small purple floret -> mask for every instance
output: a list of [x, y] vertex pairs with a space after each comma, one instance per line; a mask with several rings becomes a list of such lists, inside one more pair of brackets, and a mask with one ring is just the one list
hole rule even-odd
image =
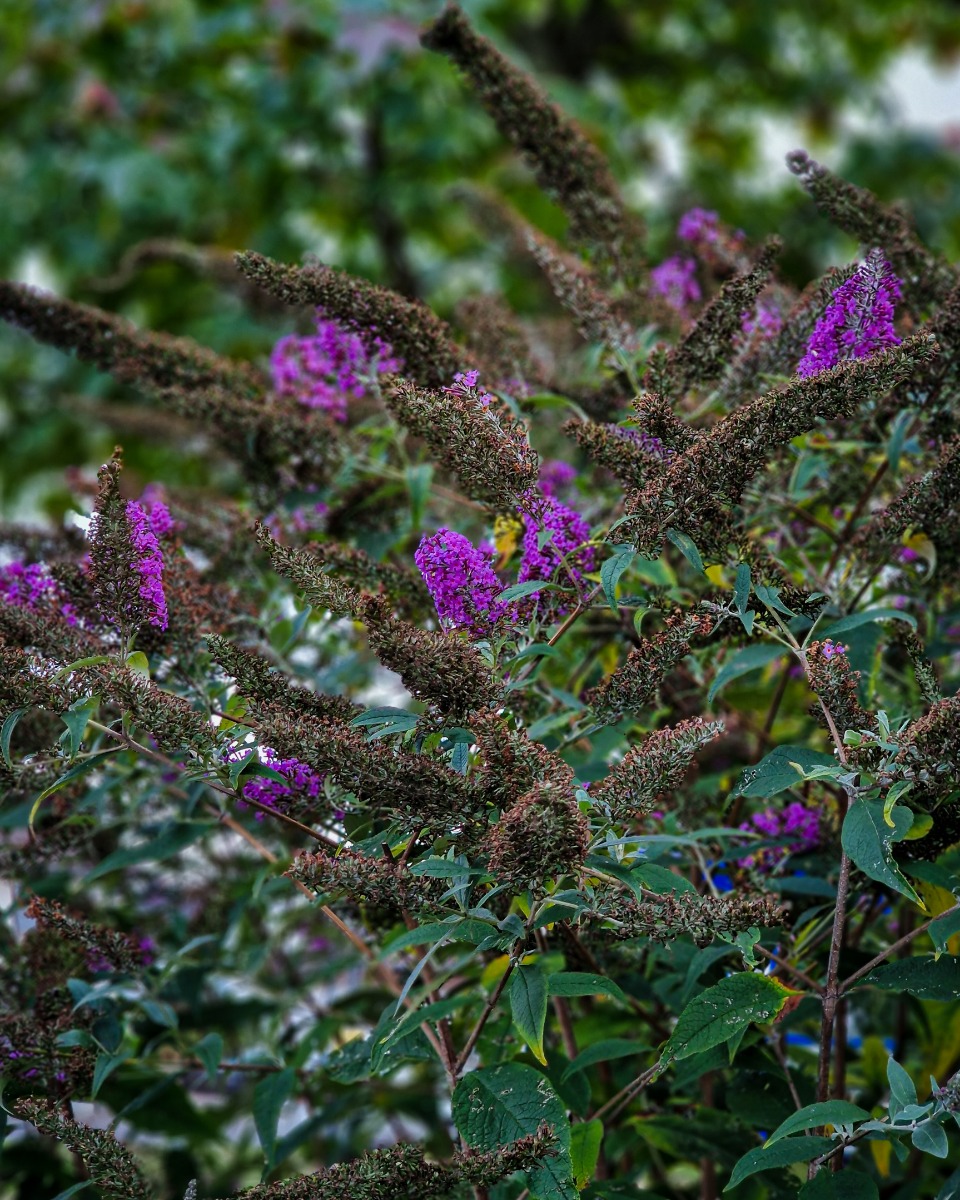
[[[596, 553], [594, 548], [585, 545], [590, 535], [589, 526], [582, 516], [555, 498], [548, 497], [537, 519], [528, 519], [522, 542], [522, 557], [517, 583], [539, 580], [549, 581], [555, 576], [562, 585], [573, 581], [579, 588], [584, 574], [596, 568]], [[552, 592], [546, 604], [552, 609], [551, 615], [560, 616], [566, 610]], [[534, 592], [531, 599], [540, 602], [548, 598]], [[549, 538], [541, 537], [541, 533], [549, 533]]]
[[[315, 771], [307, 764], [294, 757], [281, 759], [274, 749], [265, 746], [261, 752], [261, 762], [285, 777], [285, 783], [257, 775], [245, 782], [242, 791], [244, 799], [254, 801], [269, 808], [284, 812], [295, 799], [318, 800], [322, 790], [324, 775]], [[255, 820], [263, 820], [266, 814], [257, 811]], [[243, 807], [243, 801], [237, 802]]]
[[691, 242], [705, 242], [712, 243], [718, 240], [718, 213], [698, 207], [695, 207], [682, 215], [679, 221], [677, 229], [677, 235], [680, 239]]
[[672, 256], [650, 271], [652, 291], [663, 298], [669, 307], [682, 314], [686, 313], [689, 306], [698, 302], [701, 298], [701, 291], [696, 278], [697, 265], [694, 259]]

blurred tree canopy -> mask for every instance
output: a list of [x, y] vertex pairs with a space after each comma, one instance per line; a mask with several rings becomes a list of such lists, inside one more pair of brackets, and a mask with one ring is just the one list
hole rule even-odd
[[[446, 60], [419, 47], [419, 27], [442, 8], [438, 0], [155, 0], [105, 0], [75, 5], [53, 0], [4, 0], [0, 5], [0, 185], [6, 202], [0, 228], [0, 270], [237, 354], [264, 353], [290, 319], [248, 309], [229, 288], [229, 251], [248, 247], [291, 262], [310, 255], [426, 299], [444, 313], [466, 294], [502, 289], [519, 310], [538, 283], [478, 226], [454, 185], [464, 180], [494, 188], [549, 234], [562, 232], [562, 217], [545, 200]], [[652, 261], [669, 250], [677, 213], [698, 202], [755, 236], [778, 230], [808, 258], [788, 258], [783, 269], [801, 282], [828, 261], [848, 258], [852, 250], [817, 216], [785, 170], [772, 182], [761, 169], [772, 120], [787, 119], [806, 144], [850, 179], [913, 208], [925, 240], [955, 258], [960, 247], [960, 155], [933, 137], [896, 129], [893, 118], [873, 122], [883, 136], [841, 137], [849, 111], [885, 115], [883, 75], [893, 56], [910, 47], [947, 62], [960, 50], [956, 6], [927, 0], [784, 1], [652, 0], [478, 0], [465, 6], [480, 28], [538, 77], [605, 150], [627, 195], [648, 217]], [[206, 472], [187, 437], [175, 449], [156, 445], [138, 402], [108, 380], [6, 329], [0, 331], [0, 422], [7, 446], [0, 502], [6, 510], [61, 512], [67, 498], [58, 481], [69, 464], [98, 462], [121, 436], [131, 471], [201, 486]]]

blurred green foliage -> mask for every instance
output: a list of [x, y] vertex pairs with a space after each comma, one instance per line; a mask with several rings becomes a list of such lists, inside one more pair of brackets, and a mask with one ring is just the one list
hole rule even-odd
[[[450, 187], [461, 179], [489, 183], [550, 234], [562, 233], [562, 217], [543, 198], [445, 60], [419, 49], [418, 28], [442, 8], [438, 0], [232, 0], [105, 0], [77, 5], [51, 0], [4, 0], [0, 7], [0, 184], [5, 200], [0, 230], [0, 271], [123, 312], [144, 325], [188, 334], [221, 350], [245, 355], [266, 351], [283, 326], [247, 315], [239, 302], [187, 264], [159, 261], [122, 265], [131, 248], [158, 237], [230, 250], [249, 247], [292, 262], [309, 254], [428, 300], [444, 314], [466, 293], [503, 290], [519, 308], [531, 307], [531, 281], [475, 224]], [[885, 113], [882, 77], [892, 58], [910, 47], [947, 62], [960, 48], [955, 6], [930, 0], [719, 2], [708, 0], [474, 0], [468, 13], [515, 61], [528, 66], [608, 153], [627, 194], [649, 218], [653, 260], [668, 250], [677, 213], [695, 202], [713, 208], [757, 238], [776, 229], [795, 250], [782, 269], [799, 282], [853, 249], [817, 218], [789, 175], [769, 172], [767, 144], [778, 119], [848, 177], [914, 209], [926, 241], [955, 258], [960, 247], [960, 157], [932, 137], [896, 129], [894, 119], [873, 122], [883, 135], [842, 138], [846, 113]], [[67, 498], [59, 483], [65, 466], [98, 462], [122, 436], [130, 469], [187, 484], [201, 483], [204, 471], [190, 452], [162, 450], [117, 407], [105, 416], [102, 401], [136, 403], [111, 382], [0, 330], [0, 421], [6, 448], [0, 503], [6, 511], [59, 513]]]

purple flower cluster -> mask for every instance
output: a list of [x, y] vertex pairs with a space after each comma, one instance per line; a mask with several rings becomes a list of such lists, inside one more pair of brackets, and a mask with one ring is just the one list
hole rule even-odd
[[324, 319], [321, 309], [316, 311], [316, 335], [309, 337], [286, 336], [275, 345], [270, 361], [274, 391], [279, 395], [293, 399], [306, 407], [323, 410], [337, 421], [346, 422], [348, 398], [363, 398], [372, 378], [379, 374], [395, 372], [401, 368], [403, 361], [394, 356], [390, 345], [377, 336], [369, 335], [364, 339], [358, 334], [345, 329], [335, 321]]
[[632, 443], [645, 453], [662, 461], [666, 461], [672, 457], [673, 451], [663, 443], [661, 439], [642, 430], [615, 426], [614, 428], [617, 435]]
[[126, 503], [125, 514], [130, 527], [130, 538], [135, 557], [135, 567], [141, 578], [139, 594], [144, 603], [149, 623], [165, 631], [168, 625], [168, 615], [166, 599], [162, 584], [163, 560], [157, 536], [145, 511], [139, 503], [131, 500]]
[[677, 229], [677, 236], [682, 240], [690, 242], [702, 242], [713, 243], [718, 240], [718, 216], [716, 212], [696, 207], [681, 215]]
[[[522, 558], [518, 575], [519, 584], [533, 580], [550, 580], [558, 571], [561, 584], [572, 580], [579, 588], [584, 574], [596, 568], [596, 554], [594, 549], [585, 545], [590, 535], [589, 526], [582, 516], [555, 498], [548, 497], [537, 517], [528, 519], [522, 542]], [[564, 615], [563, 603], [553, 592], [546, 598], [535, 592], [530, 598], [543, 610], [545, 600], [551, 616]]]
[[662, 297], [670, 308], [681, 314], [686, 314], [689, 306], [698, 302], [701, 298], [701, 291], [696, 278], [697, 265], [694, 259], [672, 256], [651, 270], [650, 274], [652, 290], [654, 294]]
[[774, 337], [783, 329], [783, 318], [779, 308], [774, 301], [767, 299], [760, 299], [754, 312], [743, 312], [741, 319], [742, 332], [748, 337], [757, 332], [764, 338]]
[[853, 276], [834, 291], [829, 304], [813, 330], [796, 372], [803, 378], [811, 377], [844, 361], [865, 358], [887, 347], [900, 344], [900, 339], [893, 329], [894, 305], [901, 295], [901, 283], [879, 249], [870, 251]]
[[[307, 764], [294, 757], [281, 759], [274, 749], [265, 746], [261, 751], [261, 762], [285, 777], [286, 782], [259, 776], [250, 779], [243, 784], [242, 795], [247, 801], [251, 800], [270, 808], [285, 812], [293, 800], [317, 800], [321, 794], [324, 775], [315, 771]], [[255, 815], [256, 820], [263, 820], [266, 814], [258, 811]], [[242, 799], [239, 804], [244, 807]]]
[[0, 568], [0, 599], [14, 606], [32, 608], [48, 604], [59, 607], [62, 617], [71, 625], [77, 625], [77, 617], [72, 605], [63, 600], [60, 587], [45, 563], [26, 564], [21, 561], [16, 561]]
[[441, 622], [447, 628], [484, 636], [509, 612], [509, 607], [496, 601], [497, 595], [505, 589], [494, 571], [493, 556], [489, 551], [475, 547], [464, 535], [444, 527], [432, 535], [423, 537], [415, 554], [415, 561], [435, 603]]
[[494, 399], [492, 394], [484, 392], [478, 392], [477, 386], [479, 377], [479, 370], [473, 369], [466, 372], [459, 372], [454, 375], [454, 382], [452, 386], [443, 388], [445, 392], [467, 398], [473, 399], [483, 408], [487, 408]]
[[799, 802], [791, 802], [780, 812], [769, 809], [753, 815], [750, 820], [739, 825], [742, 830], [762, 833], [773, 839], [788, 837], [795, 838], [789, 845], [769, 850], [738, 860], [738, 866], [770, 871], [792, 853], [804, 852], [816, 848], [821, 842], [820, 820], [817, 811]]
[[846, 647], [840, 643], [833, 644], [832, 639], [826, 638], [822, 644], [822, 651], [825, 658], [830, 659], [835, 656], [843, 656], [846, 652]]
[[546, 460], [541, 467], [539, 481], [541, 490], [546, 497], [554, 497], [558, 491], [570, 485], [577, 477], [576, 469], [571, 465], [561, 460]]

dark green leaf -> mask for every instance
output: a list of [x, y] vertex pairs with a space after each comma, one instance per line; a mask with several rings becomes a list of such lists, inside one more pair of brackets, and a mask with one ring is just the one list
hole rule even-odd
[[698, 572], [705, 574], [704, 563], [697, 547], [691, 538], [685, 533], [679, 530], [671, 528], [666, 531], [666, 537], [683, 555]]
[[0, 730], [0, 752], [5, 763], [12, 770], [14, 765], [10, 755], [10, 746], [13, 733], [18, 722], [23, 715], [29, 711], [29, 707], [21, 707], [14, 710], [6, 717]]
[[609, 995], [627, 1004], [627, 997], [616, 983], [603, 976], [582, 972], [557, 972], [549, 976], [549, 995], [555, 996]]
[[724, 1191], [727, 1192], [752, 1175], [765, 1170], [786, 1166], [801, 1162], [808, 1162], [830, 1151], [836, 1144], [830, 1137], [811, 1137], [788, 1138], [777, 1143], [769, 1149], [759, 1148], [751, 1151], [739, 1160]]
[[811, 750], [804, 746], [778, 746], [763, 758], [759, 764], [744, 770], [734, 795], [743, 795], [749, 797], [767, 798], [795, 786], [799, 786], [802, 781], [799, 773], [790, 763], [796, 763], [805, 769], [835, 765], [837, 761], [833, 755]]
[[904, 992], [922, 999], [945, 1001], [960, 999], [960, 957], [943, 955], [938, 958], [926, 956], [905, 959], [884, 964], [874, 969], [860, 984], [897, 992]]
[[223, 1054], [224, 1045], [222, 1036], [217, 1033], [209, 1033], [194, 1046], [193, 1053], [203, 1064], [210, 1082], [214, 1082]]
[[601, 1040], [585, 1049], [567, 1066], [562, 1077], [563, 1080], [597, 1063], [621, 1058], [638, 1056], [651, 1048], [643, 1043], [619, 1038]]
[[271, 1171], [275, 1161], [277, 1131], [282, 1107], [292, 1094], [297, 1075], [292, 1068], [286, 1068], [276, 1073], [268, 1074], [255, 1085], [253, 1099], [253, 1116], [258, 1138], [265, 1158], [264, 1177]]
[[868, 1176], [850, 1169], [834, 1172], [824, 1165], [818, 1172], [816, 1176], [802, 1187], [798, 1195], [798, 1200], [879, 1200], [879, 1193], [876, 1183]]
[[712, 701], [723, 687], [734, 679], [759, 669], [782, 657], [786, 651], [782, 646], [761, 644], [748, 646], [738, 651], [725, 662], [715, 677], [708, 693], [708, 703]]
[[743, 1032], [752, 1023], [768, 1023], [779, 1013], [791, 993], [775, 979], [761, 974], [742, 972], [723, 979], [694, 998], [682, 1011], [663, 1052], [663, 1061], [681, 1059], [718, 1045]]
[[788, 1135], [825, 1125], [849, 1125], [857, 1121], [869, 1120], [871, 1114], [860, 1107], [845, 1100], [832, 1100], [807, 1105], [783, 1121], [767, 1139], [765, 1146], [768, 1147]]
[[868, 877], [889, 887], [919, 904], [920, 898], [894, 861], [891, 850], [892, 843], [900, 840], [908, 833], [913, 821], [912, 813], [904, 807], [894, 807], [889, 815], [894, 825], [888, 825], [884, 818], [884, 806], [882, 802], [858, 798], [850, 807], [843, 824], [841, 838], [843, 849], [850, 858]]
[[616, 616], [620, 615], [616, 597], [616, 590], [617, 584], [622, 575], [629, 569], [636, 555], [634, 547], [629, 545], [619, 545], [614, 548], [614, 554], [603, 563], [600, 573], [601, 581], [606, 598], [610, 607]]
[[828, 637], [832, 638], [839, 634], [876, 621], [885, 620], [900, 620], [910, 624], [912, 628], [916, 629], [916, 618], [911, 614], [903, 610], [891, 608], [876, 608], [847, 616], [818, 631], [818, 636], [821, 640]]
[[514, 1025], [522, 1038], [542, 1064], [547, 1065], [542, 1043], [548, 1003], [547, 976], [536, 963], [521, 966], [514, 970], [509, 982], [508, 995]]

